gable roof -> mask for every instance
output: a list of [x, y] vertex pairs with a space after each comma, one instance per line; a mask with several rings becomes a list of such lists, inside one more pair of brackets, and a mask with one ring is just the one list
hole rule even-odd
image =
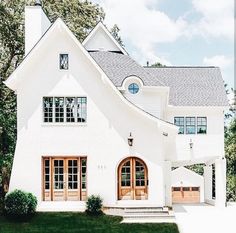
[[165, 85], [170, 87], [169, 105], [178, 106], [228, 106], [228, 102], [221, 73], [219, 67], [163, 67], [161, 68], [147, 68], [145, 69], [155, 77], [162, 81]]
[[127, 55], [129, 54], [125, 51], [125, 50], [116, 40], [111, 34], [104, 24], [100, 21], [92, 30], [84, 40], [82, 43], [83, 46], [86, 47], [86, 45], [96, 34], [99, 30], [100, 29], [104, 32], [107, 37], [107, 39], [109, 39], [118, 49], [122, 54]]
[[116, 87], [121, 87], [124, 80], [129, 76], [134, 75], [139, 77], [143, 82], [144, 86], [166, 86], [170, 88], [169, 104], [175, 106], [228, 106], [228, 102], [221, 73], [219, 67], [161, 67], [159, 68], [143, 67], [138, 64], [132, 59], [126, 55], [110, 52], [98, 51], [89, 52], [90, 54], [104, 71]]
[[156, 78], [146, 69], [133, 60], [130, 56], [117, 53], [113, 52], [103, 51], [91, 51], [90, 54], [98, 64], [104, 71], [116, 87], [121, 87], [124, 80], [126, 78], [130, 76], [136, 76], [140, 78], [145, 86], [164, 86], [164, 84], [157, 78]]
[[10, 88], [15, 91], [20, 83], [24, 80], [25, 76], [19, 76], [18, 74], [24, 70], [27, 63], [35, 56], [37, 52], [45, 41], [54, 31], [55, 30], [60, 30], [58, 31], [65, 30], [65, 31], [71, 38], [75, 43], [81, 50], [98, 71], [101, 75], [103, 81], [107, 83], [113, 90], [116, 95], [118, 95], [121, 100], [135, 111], [140, 114], [141, 114], [147, 118], [147, 119], [152, 120], [156, 122], [158, 126], [162, 126], [167, 127], [171, 129], [177, 133], [177, 127], [171, 123], [163, 120], [150, 114], [146, 112], [129, 101], [125, 98], [113, 84], [106, 74], [96, 62], [89, 54], [89, 53], [83, 46], [63, 21], [62, 19], [58, 18], [40, 39], [32, 49], [27, 55], [21, 63], [4, 83], [4, 84]]

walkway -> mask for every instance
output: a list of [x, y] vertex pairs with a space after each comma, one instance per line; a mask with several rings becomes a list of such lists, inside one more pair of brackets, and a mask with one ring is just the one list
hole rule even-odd
[[180, 233], [222, 233], [235, 232], [236, 212], [236, 203], [230, 203], [227, 208], [218, 208], [205, 204], [195, 204], [197, 205], [189, 204], [175, 204], [174, 207], [176, 222], [178, 225]]

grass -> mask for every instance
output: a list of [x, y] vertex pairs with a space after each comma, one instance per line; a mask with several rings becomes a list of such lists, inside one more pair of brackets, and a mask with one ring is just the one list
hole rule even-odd
[[62, 213], [56, 212], [58, 213], [38, 213], [30, 220], [23, 222], [8, 220], [4, 216], [0, 215], [0, 232], [3, 233], [69, 233], [73, 233], [77, 232], [82, 233], [82, 232], [87, 233], [141, 233], [179, 233], [178, 229], [176, 224], [172, 223], [145, 224], [120, 224], [122, 217], [117, 217], [104, 215], [98, 216], [89, 216], [84, 213], [71, 213], [73, 212]]

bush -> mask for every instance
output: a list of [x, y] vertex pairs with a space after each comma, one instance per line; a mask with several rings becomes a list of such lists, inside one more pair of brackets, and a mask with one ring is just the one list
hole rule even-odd
[[100, 196], [97, 196], [93, 195], [89, 197], [86, 203], [86, 211], [88, 214], [97, 215], [102, 213], [102, 202], [103, 202]]
[[29, 193], [19, 190], [14, 190], [14, 191], [6, 195], [5, 200], [5, 212], [7, 216], [12, 217], [23, 218], [34, 214], [36, 210], [37, 204], [37, 199], [33, 194]]

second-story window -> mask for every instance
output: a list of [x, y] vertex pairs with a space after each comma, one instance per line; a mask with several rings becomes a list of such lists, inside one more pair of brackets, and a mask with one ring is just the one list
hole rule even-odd
[[195, 134], [196, 128], [195, 117], [187, 117], [185, 118], [186, 128], [186, 134]]
[[205, 117], [197, 117], [197, 134], [206, 134], [207, 130], [207, 118]]
[[59, 66], [61, 70], [68, 70], [69, 66], [69, 58], [68, 54], [60, 54], [59, 57]]
[[184, 117], [175, 117], [174, 120], [174, 124], [177, 126], [179, 126], [179, 134], [184, 134]]
[[82, 123], [83, 123], [87, 121], [87, 98], [85, 97], [43, 97], [43, 119], [45, 123], [64, 123], [62, 122], [71, 123], [75, 122]]

